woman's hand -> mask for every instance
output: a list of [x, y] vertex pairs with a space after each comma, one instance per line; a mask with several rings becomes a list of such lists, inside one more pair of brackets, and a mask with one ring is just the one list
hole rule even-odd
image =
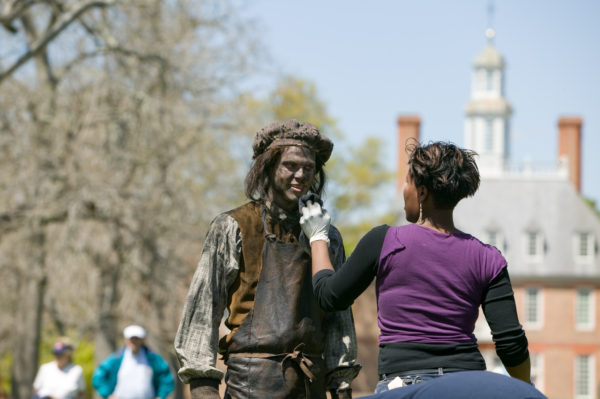
[[304, 233], [311, 243], [318, 240], [326, 241], [329, 245], [329, 239], [328, 235], [330, 224], [330, 217], [326, 210], [322, 209], [319, 203], [308, 201], [301, 209], [302, 215], [300, 219], [300, 224]]

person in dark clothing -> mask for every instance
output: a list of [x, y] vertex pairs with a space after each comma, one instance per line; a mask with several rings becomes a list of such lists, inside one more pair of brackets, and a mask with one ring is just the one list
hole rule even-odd
[[345, 264], [336, 272], [331, 268], [326, 239], [330, 218], [318, 203], [308, 202], [302, 208], [301, 226], [311, 243], [313, 283], [314, 291], [321, 307], [326, 310], [343, 309], [350, 306], [375, 277], [380, 332], [378, 370], [381, 378], [375, 393], [454, 372], [469, 370], [486, 370], [485, 362], [479, 351], [473, 332], [480, 305], [490, 326], [497, 353], [510, 375], [530, 383], [530, 363], [527, 339], [518, 318], [506, 261], [497, 249], [456, 228], [453, 221], [453, 210], [461, 199], [475, 194], [479, 185], [479, 175], [473, 152], [448, 143], [436, 142], [425, 146], [416, 143], [410, 147], [409, 169], [403, 190], [406, 218], [412, 224], [391, 227], [386, 225], [376, 227], [363, 237]]
[[[333, 150], [333, 143], [310, 123], [288, 120], [268, 125], [256, 134], [253, 145], [253, 163], [246, 177], [246, 192], [250, 202], [216, 217], [212, 222], [205, 240], [201, 257], [188, 293], [180, 325], [175, 340], [175, 349], [181, 365], [178, 374], [182, 382], [190, 384], [192, 399], [219, 399], [219, 385], [224, 373], [215, 367], [217, 353], [222, 355], [227, 366], [225, 399], [272, 399], [325, 399], [327, 388], [334, 399], [351, 398], [351, 383], [361, 367], [356, 363], [356, 340], [351, 309], [326, 313], [318, 306], [312, 290], [308, 241], [300, 232], [298, 199], [310, 190], [320, 194], [325, 182], [324, 165]], [[332, 225], [329, 232], [332, 262], [337, 268], [344, 262], [345, 256], [341, 234]], [[230, 331], [219, 339], [219, 327], [226, 311], [225, 325]]]

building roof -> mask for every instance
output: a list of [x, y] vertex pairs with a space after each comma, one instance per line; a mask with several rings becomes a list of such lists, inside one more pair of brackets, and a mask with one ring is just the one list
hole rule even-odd
[[503, 68], [505, 65], [504, 60], [502, 56], [490, 42], [476, 57], [474, 61], [474, 67]]
[[[500, 249], [507, 260], [511, 277], [549, 279], [564, 277], [571, 279], [586, 278], [600, 279], [600, 256], [598, 252], [598, 242], [600, 238], [600, 219], [567, 179], [517, 176], [513, 177], [489, 178], [481, 182], [480, 188], [474, 197], [461, 200], [455, 209], [454, 218], [456, 227], [485, 241], [490, 230], [500, 233], [503, 243]], [[525, 253], [526, 242], [525, 234], [530, 231], [540, 232], [543, 239], [543, 253], [541, 261], [533, 261]], [[576, 235], [583, 232], [591, 233], [593, 237], [593, 256], [591, 261], [586, 262], [577, 257], [575, 249]]]

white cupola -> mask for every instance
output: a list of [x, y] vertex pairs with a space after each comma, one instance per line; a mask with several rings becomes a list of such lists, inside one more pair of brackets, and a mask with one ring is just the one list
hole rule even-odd
[[505, 78], [504, 74], [505, 64], [503, 58], [493, 45], [494, 34], [493, 29], [487, 29], [486, 33], [487, 39], [487, 45], [483, 51], [478, 54], [474, 60], [471, 89], [471, 98], [465, 109], [466, 116], [465, 123], [465, 147], [474, 150], [479, 154], [478, 164], [481, 176], [498, 176], [507, 170], [509, 161], [509, 142], [510, 136], [509, 121], [512, 110], [504, 96]]

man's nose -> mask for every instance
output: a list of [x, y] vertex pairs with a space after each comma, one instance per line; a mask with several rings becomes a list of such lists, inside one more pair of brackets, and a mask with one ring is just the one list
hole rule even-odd
[[305, 169], [301, 167], [297, 169], [294, 175], [295, 178], [298, 179], [302, 179], [306, 176]]

